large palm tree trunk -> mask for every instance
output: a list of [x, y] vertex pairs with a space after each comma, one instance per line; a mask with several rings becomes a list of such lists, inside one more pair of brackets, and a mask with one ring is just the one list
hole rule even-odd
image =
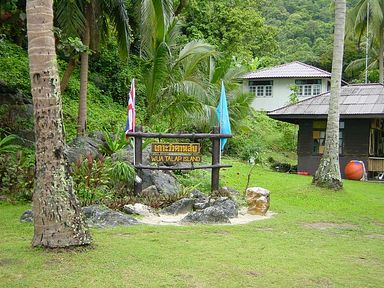
[[321, 159], [319, 167], [314, 176], [313, 183], [319, 186], [338, 190], [342, 189], [342, 184], [340, 172], [339, 157], [339, 102], [341, 87], [342, 66], [343, 61], [345, 25], [346, 7], [346, 0], [336, 0], [335, 26], [333, 56], [331, 85], [331, 91], [328, 114], [325, 148], [324, 153]]
[[72, 181], [68, 173], [64, 156], [64, 142], [61, 100], [59, 78], [56, 60], [55, 43], [53, 32], [53, 13], [52, 8], [53, 0], [28, 0], [26, 5], [27, 21], [28, 49], [32, 95], [33, 99], [35, 124], [36, 148], [35, 184], [33, 198], [34, 230], [33, 246], [41, 246], [53, 248], [89, 244], [91, 240], [83, 220], [80, 207], [73, 190]]
[[[79, 106], [78, 121], [77, 136], [84, 135], [86, 131], [87, 115], [87, 95], [88, 79], [89, 57], [88, 51], [86, 51], [81, 53], [80, 80], [80, 87]], [[90, 9], [87, 4], [85, 9], [86, 15], [86, 21], [84, 29], [83, 42], [85, 46], [89, 47], [90, 43], [90, 21], [89, 16], [90, 18], [89, 11]]]

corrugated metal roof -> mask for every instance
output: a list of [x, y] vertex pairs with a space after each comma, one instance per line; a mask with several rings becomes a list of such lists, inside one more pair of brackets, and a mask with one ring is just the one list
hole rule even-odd
[[[355, 117], [357, 118], [384, 117], [384, 84], [360, 84], [358, 85], [350, 85], [342, 87], [340, 98], [340, 117], [351, 118]], [[270, 112], [267, 114], [272, 118], [284, 120], [289, 118], [292, 123], [292, 119], [311, 118], [325, 118], [328, 112], [328, 107], [330, 92], [328, 92], [300, 101], [296, 104], [288, 105]]]
[[257, 71], [251, 72], [247, 74], [242, 77], [244, 79], [260, 79], [283, 78], [330, 78], [332, 74], [319, 68], [297, 61], [293, 61], [295, 62], [288, 63], [273, 67], [269, 68], [262, 69]]

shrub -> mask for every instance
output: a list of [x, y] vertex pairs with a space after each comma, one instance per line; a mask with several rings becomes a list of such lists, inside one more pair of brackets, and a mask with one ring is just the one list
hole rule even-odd
[[272, 152], [278, 153], [295, 151], [296, 147], [296, 129], [295, 125], [274, 120], [270, 118], [263, 112], [254, 112], [252, 116], [244, 121], [243, 122], [239, 131], [233, 138], [228, 141], [227, 152], [231, 156], [247, 160], [254, 158], [256, 162], [262, 162], [266, 161], [266, 156]]
[[106, 144], [101, 147], [100, 146], [101, 150], [102, 153], [110, 156], [111, 155], [127, 146], [127, 141], [125, 137], [125, 134], [120, 128], [117, 133], [114, 135], [105, 131], [103, 134]]
[[101, 157], [95, 160], [90, 153], [84, 160], [80, 160], [72, 165], [72, 171], [71, 175], [73, 178], [76, 192], [82, 205], [88, 205], [96, 203], [107, 203], [110, 201], [122, 198], [130, 194], [133, 187], [133, 182], [136, 174], [133, 167], [127, 163], [118, 161], [114, 162], [108, 157]]
[[4, 41], [0, 41], [0, 79], [4, 81], [10, 85], [18, 88], [22, 90], [26, 95], [30, 95], [30, 83], [28, 61], [27, 52], [21, 47], [6, 40], [2, 40]]
[[72, 171], [71, 175], [73, 178], [75, 189], [82, 205], [88, 205], [92, 204], [96, 202], [100, 202], [103, 198], [107, 196], [109, 189], [108, 185], [109, 183], [109, 167], [105, 163], [107, 158], [101, 157], [97, 159], [93, 159], [92, 155], [88, 154], [85, 160], [81, 160], [81, 159], [72, 165]]
[[24, 200], [28, 201], [31, 200], [34, 180], [34, 163], [35, 165], [34, 151], [30, 149], [23, 149], [18, 145], [12, 143], [18, 138], [14, 135], [9, 135], [3, 138], [0, 138], [0, 188], [1, 194], [8, 196], [13, 199], [18, 200]]

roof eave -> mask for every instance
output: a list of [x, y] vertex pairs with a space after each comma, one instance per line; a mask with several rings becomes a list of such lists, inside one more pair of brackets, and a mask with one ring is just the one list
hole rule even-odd
[[[306, 119], [327, 119], [328, 114], [268, 114], [270, 113], [266, 114], [271, 118], [277, 120], [279, 120], [285, 122], [293, 123], [297, 124], [299, 120]], [[340, 114], [340, 119], [367, 119], [380, 118], [384, 118], [384, 113], [377, 113], [375, 114]]]

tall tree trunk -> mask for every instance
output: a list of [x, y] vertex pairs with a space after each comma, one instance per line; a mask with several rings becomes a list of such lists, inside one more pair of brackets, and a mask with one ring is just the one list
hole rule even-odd
[[[89, 60], [89, 56], [88, 51], [81, 53], [80, 79], [80, 90], [79, 103], [78, 122], [77, 135], [80, 136], [84, 135], [86, 131], [87, 115], [87, 96], [88, 76]], [[84, 35], [82, 41], [85, 46], [89, 47], [90, 43], [90, 26], [89, 21], [90, 15], [89, 11], [90, 7], [87, 3], [85, 10], [86, 16], [86, 21], [84, 29]]]
[[64, 142], [60, 88], [60, 84], [56, 60], [55, 41], [53, 33], [53, 0], [27, 0], [26, 5], [29, 64], [30, 68], [31, 88], [33, 99], [35, 124], [36, 146], [35, 186], [33, 196], [34, 231], [33, 246], [40, 246], [52, 248], [85, 245], [90, 243], [91, 239], [81, 214], [81, 209], [74, 193], [72, 182], [67, 170], [64, 152]]
[[339, 101], [341, 89], [341, 82], [343, 58], [344, 46], [345, 22], [346, 12], [346, 0], [336, 0], [335, 23], [334, 43], [331, 82], [331, 93], [330, 97], [328, 115], [325, 146], [324, 153], [320, 161], [320, 165], [313, 178], [313, 183], [318, 186], [339, 190], [343, 187], [340, 173], [339, 156]]
[[76, 66], [76, 59], [72, 57], [69, 61], [65, 71], [61, 80], [60, 86], [61, 88], [61, 93], [63, 93], [66, 89], [68, 85], [70, 78]]
[[384, 31], [382, 31], [381, 39], [380, 41], [379, 58], [379, 83], [383, 84], [384, 80]]

